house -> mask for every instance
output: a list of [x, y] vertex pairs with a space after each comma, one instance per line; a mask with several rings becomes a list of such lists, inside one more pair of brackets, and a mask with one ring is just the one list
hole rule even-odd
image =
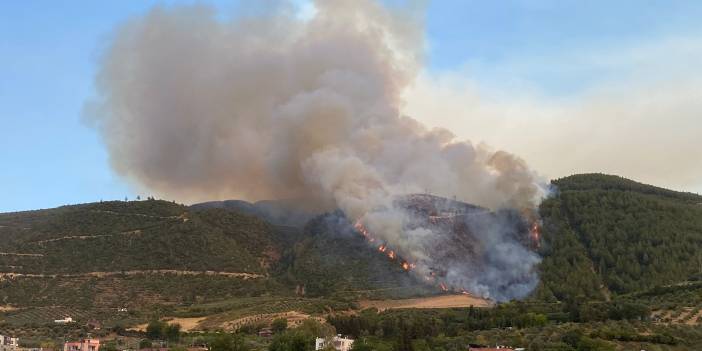
[[0, 351], [16, 351], [19, 346], [18, 343], [19, 338], [14, 338], [6, 336], [0, 335]]
[[99, 330], [102, 328], [102, 324], [101, 322], [94, 319], [92, 319], [86, 323], [86, 327], [91, 330]]
[[54, 320], [54, 323], [61, 324], [65, 324], [72, 323], [75, 321], [71, 318], [73, 317], [65, 317], [65, 318], [57, 320]]
[[259, 330], [258, 335], [260, 337], [271, 337], [273, 334], [273, 332], [271, 328], [261, 328], [263, 329]]
[[315, 350], [322, 350], [328, 346], [332, 346], [335, 350], [340, 351], [351, 351], [354, 340], [349, 338], [345, 338], [340, 335], [335, 336], [331, 338], [316, 338], [315, 346]]
[[99, 351], [100, 345], [100, 340], [96, 339], [84, 339], [77, 342], [65, 342], [63, 351]]

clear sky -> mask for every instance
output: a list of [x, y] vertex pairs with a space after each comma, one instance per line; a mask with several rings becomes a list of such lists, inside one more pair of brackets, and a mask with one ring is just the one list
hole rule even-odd
[[[424, 77], [437, 92], [446, 87], [479, 87], [481, 97], [489, 97], [499, 103], [504, 96], [519, 95], [529, 108], [552, 111], [570, 110], [575, 115], [593, 110], [563, 105], [585, 96], [592, 97], [604, 117], [617, 108], [598, 98], [602, 90], [647, 86], [641, 81], [682, 79], [691, 92], [700, 91], [698, 62], [702, 62], [702, 1], [431, 1], [427, 6], [426, 33], [429, 47]], [[94, 94], [93, 83], [99, 55], [116, 24], [146, 12], [156, 4], [192, 3], [188, 1], [53, 1], [0, 1], [0, 212], [52, 207], [59, 205], [137, 196], [135, 192], [110, 169], [105, 149], [96, 132], [81, 121], [81, 111], [86, 100]], [[510, 148], [519, 155], [522, 145], [507, 131], [502, 134], [483, 125], [472, 128], [465, 118], [423, 120], [439, 126], [450, 126], [461, 136]], [[702, 192], [702, 175], [695, 167], [684, 177], [671, 176], [676, 170], [647, 178], [647, 169], [631, 165], [631, 174], [607, 163], [591, 163], [595, 167], [682, 190]], [[548, 166], [558, 160], [541, 156], [543, 149], [529, 149], [524, 152], [526, 159], [547, 176], [556, 177], [588, 169], [573, 166], [569, 169]], [[447, 94], [428, 97], [424, 106], [409, 106], [415, 111], [432, 108], [447, 96], [460, 108], [463, 93], [453, 91]], [[212, 4], [225, 14], [243, 10], [235, 3], [219, 1]], [[698, 116], [698, 105], [681, 107], [686, 115]], [[702, 123], [691, 117], [694, 124], [685, 130], [698, 132]], [[702, 144], [685, 143], [671, 148], [702, 148]], [[637, 101], [639, 96], [626, 96], [616, 101]], [[555, 147], [559, 141], [545, 138], [547, 147]], [[684, 162], [702, 165], [702, 158], [688, 159]], [[484, 107], [501, 116], [508, 113]], [[658, 143], [665, 150], [668, 138]], [[665, 132], [676, 134], [676, 128]]]

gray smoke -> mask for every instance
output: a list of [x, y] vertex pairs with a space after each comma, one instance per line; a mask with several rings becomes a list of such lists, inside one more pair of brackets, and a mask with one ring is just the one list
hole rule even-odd
[[[421, 66], [423, 47], [421, 15], [412, 10], [389, 9], [370, 1], [317, 1], [315, 16], [306, 20], [297, 19], [287, 6], [274, 7], [266, 14], [221, 21], [213, 10], [202, 6], [156, 8], [143, 17], [133, 19], [116, 30], [104, 55], [97, 79], [98, 97], [87, 105], [86, 115], [104, 138], [114, 170], [141, 188], [185, 202], [234, 198], [249, 200], [274, 199], [297, 199], [307, 207], [322, 209], [340, 208], [349, 218], [362, 220], [374, 234], [417, 257], [426, 255], [418, 239], [433, 233], [404, 231], [411, 220], [404, 211], [394, 211], [393, 199], [400, 194], [428, 192], [491, 208], [535, 208], [547, 192], [544, 183], [519, 157], [457, 140], [451, 132], [441, 129], [428, 129], [415, 120], [400, 114], [402, 92], [411, 84]], [[514, 266], [533, 265], [533, 260], [514, 257]]]

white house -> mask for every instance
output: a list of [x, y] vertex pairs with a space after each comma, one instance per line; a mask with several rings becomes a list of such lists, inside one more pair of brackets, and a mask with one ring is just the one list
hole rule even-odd
[[18, 338], [14, 338], [6, 336], [0, 335], [0, 351], [15, 351], [18, 347]]
[[56, 320], [54, 320], [54, 323], [61, 324], [65, 324], [72, 323], [74, 322], [72, 318], [73, 317], [65, 317], [64, 319]]
[[331, 338], [316, 338], [315, 350], [322, 350], [326, 347], [331, 346], [338, 351], [351, 351], [354, 340], [349, 338], [345, 338], [340, 335], [338, 335]]

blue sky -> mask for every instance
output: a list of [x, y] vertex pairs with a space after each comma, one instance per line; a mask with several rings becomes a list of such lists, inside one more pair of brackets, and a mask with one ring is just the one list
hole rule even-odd
[[[85, 102], [93, 93], [93, 82], [101, 49], [106, 43], [114, 26], [130, 18], [144, 13], [156, 4], [192, 3], [188, 1], [67, 1], [57, 2], [35, 1], [5, 1], [0, 4], [0, 159], [0, 212], [52, 207], [59, 205], [137, 196], [127, 183], [113, 173], [109, 166], [106, 152], [96, 132], [81, 121], [81, 111]], [[675, 38], [698, 39], [702, 29], [702, 2], [694, 1], [433, 1], [427, 5], [427, 38], [429, 46], [426, 70], [429, 74], [456, 71], [468, 72], [469, 78], [488, 92], [510, 92], [516, 87], [533, 89], [537, 95], [560, 99], [576, 96], [602, 82], [637, 75], [638, 69], [624, 69], [625, 64], [602, 64], [597, 60], [584, 60], [585, 64], [568, 64], [583, 53], [645, 47], [650, 44]], [[242, 7], [230, 2], [215, 2], [214, 6], [224, 13], [237, 13]]]

